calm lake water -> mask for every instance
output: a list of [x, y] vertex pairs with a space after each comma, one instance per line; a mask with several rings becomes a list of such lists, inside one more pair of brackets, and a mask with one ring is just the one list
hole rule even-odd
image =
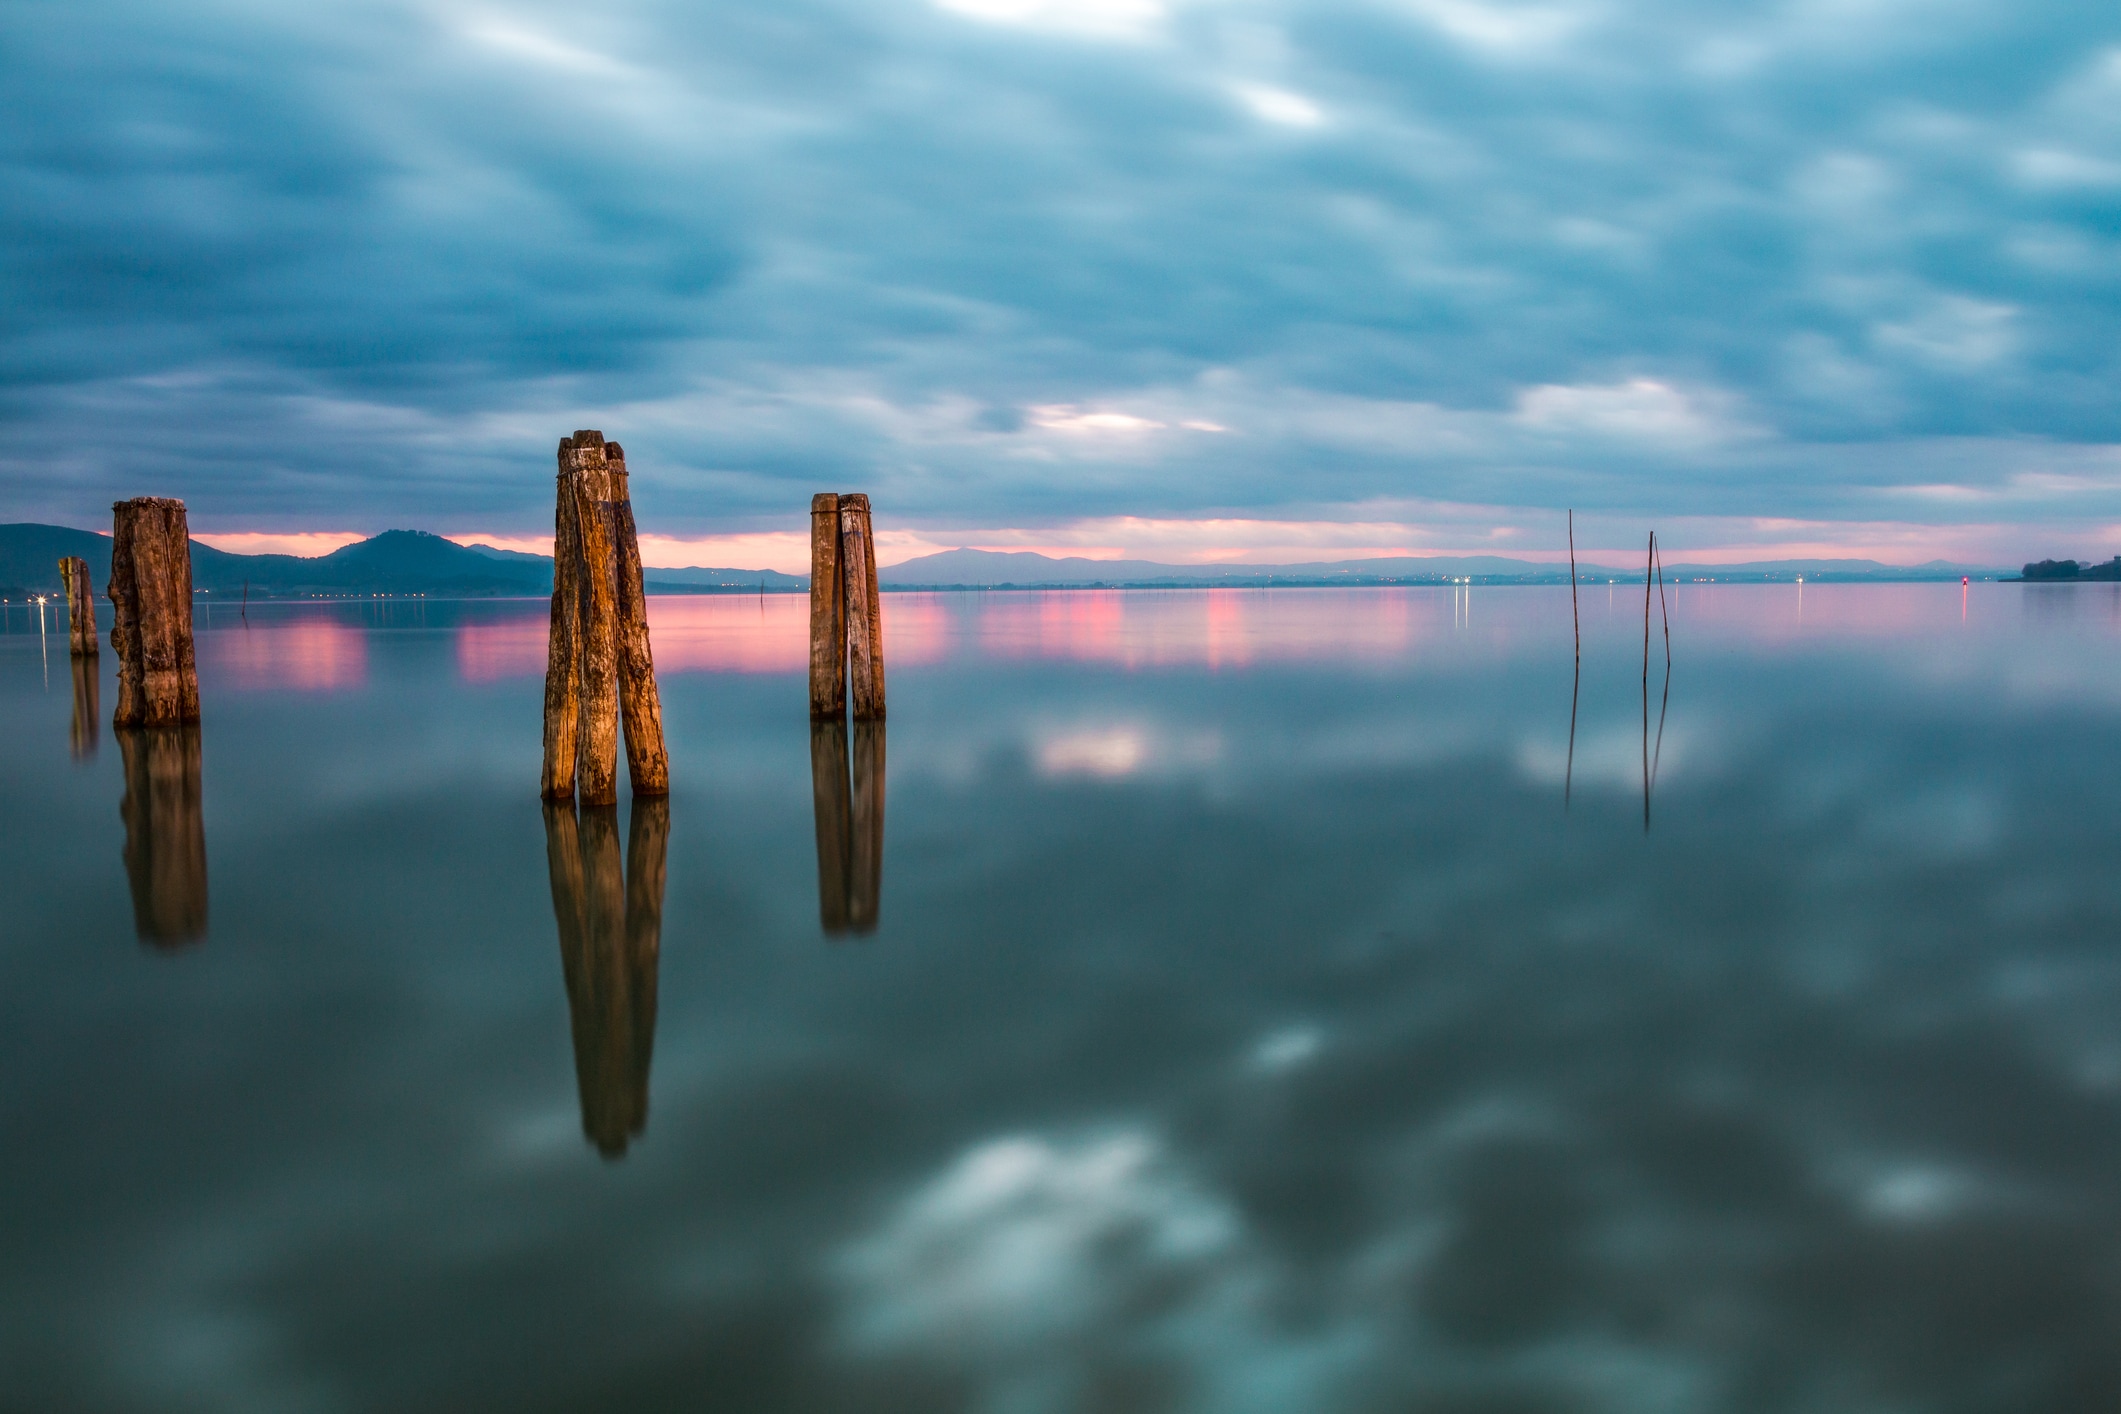
[[1672, 603], [1669, 705], [1659, 635], [1645, 718], [1641, 588], [1588, 586], [1574, 761], [1567, 589], [887, 595], [888, 733], [815, 734], [805, 718], [802, 598], [651, 600], [675, 789], [666, 809], [547, 815], [537, 798], [544, 605], [404, 601], [200, 610], [198, 737], [120, 738], [107, 643], [94, 714], [79, 720], [63, 628], [8, 607], [0, 674], [0, 1408], [9, 1411], [1451, 1411], [2108, 1411], [2121, 1401], [2121, 585], [1683, 586]]

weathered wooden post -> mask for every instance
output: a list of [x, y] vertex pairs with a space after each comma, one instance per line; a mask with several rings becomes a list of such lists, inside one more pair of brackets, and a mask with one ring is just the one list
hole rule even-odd
[[851, 716], [857, 721], [882, 719], [885, 713], [881, 616], [868, 497], [861, 494], [844, 494], [839, 497], [840, 548], [847, 647], [848, 698]]
[[639, 551], [623, 450], [619, 443], [606, 444], [607, 462], [613, 490], [613, 526], [619, 698], [631, 789], [636, 796], [663, 796], [668, 794], [669, 773], [649, 631], [646, 622], [644, 573]]
[[70, 732], [70, 746], [73, 759], [83, 761], [93, 758], [97, 750], [99, 734], [99, 663], [94, 657], [76, 657], [71, 660], [73, 695], [73, 711]]
[[74, 658], [99, 657], [98, 635], [95, 622], [92, 588], [87, 562], [79, 557], [62, 557], [58, 563], [67, 592], [70, 634], [70, 652]]
[[817, 493], [812, 502], [812, 567], [810, 591], [810, 698], [812, 718], [844, 720], [846, 706], [845, 662], [847, 645], [845, 619], [841, 611], [840, 524], [839, 497], [833, 493]]
[[635, 797], [623, 874], [614, 807], [586, 807], [579, 814], [563, 803], [546, 805], [548, 863], [570, 1013], [583, 1132], [606, 1158], [618, 1158], [645, 1128], [657, 1006], [660, 927], [666, 868], [669, 805], [663, 797]]
[[584, 806], [615, 804], [617, 796], [616, 757], [622, 717], [631, 784], [636, 795], [667, 795], [669, 774], [645, 608], [645, 593], [623, 449], [594, 430], [580, 430], [559, 445], [553, 595], [545, 700], [543, 794], [549, 801], [577, 795]]
[[192, 597], [187, 516], [183, 502], [172, 498], [144, 497], [114, 504], [113, 559], [107, 594], [114, 606], [113, 646], [119, 659], [118, 696], [113, 725], [157, 727], [196, 722], [200, 716], [192, 631]]
[[609, 508], [611, 489], [600, 433], [576, 433], [574, 492], [578, 517], [577, 617], [579, 638], [576, 785], [579, 802], [585, 806], [615, 805], [617, 797], [618, 680], [615, 557]]
[[200, 732], [196, 724], [171, 727], [118, 729], [126, 787], [120, 810], [126, 833], [124, 854], [139, 939], [161, 947], [177, 946], [203, 937], [207, 927], [207, 877], [202, 808]]
[[548, 801], [571, 799], [574, 793], [578, 718], [578, 669], [579, 637], [578, 616], [579, 535], [569, 460], [572, 439], [562, 439], [559, 450], [553, 566], [554, 570], [544, 701], [543, 797]]

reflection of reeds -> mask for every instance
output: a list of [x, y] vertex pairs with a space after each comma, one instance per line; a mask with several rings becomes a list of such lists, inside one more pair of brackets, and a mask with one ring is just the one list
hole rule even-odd
[[1574, 669], [1567, 763], [1565, 771], [1565, 811], [1570, 803], [1573, 775], [1573, 750], [1580, 694], [1581, 660], [1580, 612], [1578, 602], [1577, 566], [1573, 543], [1573, 509], [1568, 512], [1568, 539], [1571, 571], [1572, 613], [1572, 629], [1574, 649]]
[[584, 807], [578, 816], [569, 803], [547, 803], [545, 812], [549, 875], [569, 1005], [583, 1130], [606, 1158], [618, 1158], [645, 1128], [656, 1016], [661, 914], [666, 875], [668, 798], [636, 796], [633, 801], [627, 850], [622, 871], [616, 807]]
[[[1642, 772], [1645, 833], [1650, 829], [1652, 796], [1657, 766], [1661, 761], [1661, 742], [1668, 710], [1671, 675], [1671, 657], [1668, 607], [1661, 570], [1661, 556], [1654, 530], [1649, 535], [1646, 556], [1643, 665], [1642, 672]], [[1647, 687], [1650, 664], [1650, 613], [1653, 579], [1662, 620], [1665, 655], [1665, 673], [1654, 757], [1652, 752], [1647, 705]]]
[[126, 833], [124, 854], [139, 939], [161, 947], [174, 947], [202, 938], [207, 930], [208, 898], [202, 803], [200, 730], [195, 724], [169, 727], [115, 729], [122, 755], [126, 787], [120, 810]]

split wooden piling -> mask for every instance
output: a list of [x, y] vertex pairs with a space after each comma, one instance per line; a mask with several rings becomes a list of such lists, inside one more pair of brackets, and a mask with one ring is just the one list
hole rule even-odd
[[70, 636], [70, 654], [76, 658], [94, 658], [99, 656], [98, 634], [95, 622], [93, 594], [87, 562], [79, 557], [62, 557], [58, 564], [67, 592]]
[[617, 802], [617, 748], [622, 722], [631, 784], [636, 796], [662, 796], [669, 791], [669, 774], [645, 606], [645, 591], [623, 449], [596, 430], [581, 430], [559, 443], [556, 497], [554, 580], [545, 698], [543, 796], [554, 801], [576, 795], [585, 807]]
[[840, 563], [840, 529], [839, 496], [834, 493], [819, 493], [813, 496], [811, 537], [812, 565], [810, 592], [810, 700], [812, 718], [843, 720], [846, 708], [845, 668], [846, 634], [841, 607], [843, 590]]
[[851, 717], [857, 721], [881, 720], [885, 715], [885, 684], [881, 605], [869, 499], [860, 493], [821, 493], [813, 497], [810, 664], [811, 714], [817, 719]]
[[162, 727], [197, 722], [200, 716], [192, 630], [192, 596], [187, 515], [183, 501], [170, 498], [144, 497], [115, 504], [111, 575], [106, 592], [114, 607], [112, 643], [119, 660], [115, 726]]

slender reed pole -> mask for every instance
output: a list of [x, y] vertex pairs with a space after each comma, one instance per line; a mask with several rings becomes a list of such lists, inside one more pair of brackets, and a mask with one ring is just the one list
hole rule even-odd
[[1647, 706], [1647, 681], [1649, 665], [1650, 623], [1650, 605], [1655, 556], [1655, 535], [1651, 531], [1646, 554], [1643, 662], [1642, 675], [1642, 769], [1644, 830], [1648, 832], [1650, 825], [1650, 754]]
[[1565, 812], [1569, 806], [1572, 794], [1574, 738], [1576, 734], [1581, 674], [1580, 615], [1578, 601], [1578, 581], [1576, 560], [1573, 543], [1573, 509], [1568, 512], [1568, 537], [1571, 571], [1572, 611], [1572, 627], [1575, 656], [1567, 763], [1565, 773]]
[[1653, 791], [1661, 765], [1661, 743], [1668, 710], [1672, 671], [1668, 608], [1665, 604], [1661, 546], [1657, 546], [1654, 552], [1665, 648], [1665, 676], [1655, 745], [1652, 752], [1650, 775], [1650, 786]]

